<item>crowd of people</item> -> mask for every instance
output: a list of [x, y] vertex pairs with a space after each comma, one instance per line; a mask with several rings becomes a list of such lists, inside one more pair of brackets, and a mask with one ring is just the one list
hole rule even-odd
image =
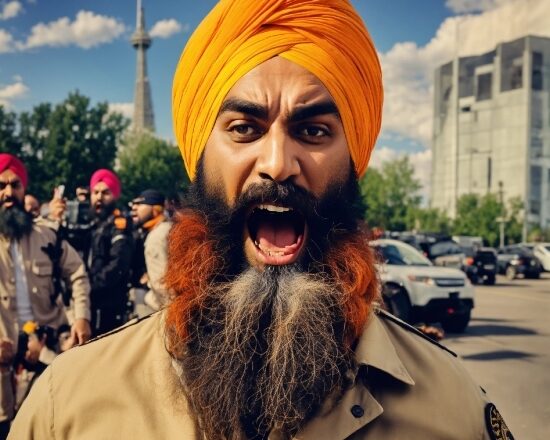
[[165, 198], [159, 191], [148, 188], [130, 202], [131, 212], [125, 212], [117, 205], [122, 189], [118, 176], [112, 170], [100, 169], [92, 174], [89, 184], [76, 188], [76, 201], [68, 201], [61, 187], [54, 188], [52, 200], [41, 205], [35, 196], [26, 192], [29, 177], [23, 162], [11, 154], [1, 153], [0, 158], [0, 300], [3, 304], [0, 311], [0, 370], [2, 374], [2, 402], [0, 410], [0, 438], [6, 437], [11, 420], [37, 378], [59, 353], [119, 327], [133, 317], [146, 315], [161, 308], [169, 295], [162, 282], [167, 257], [167, 235], [170, 228], [170, 221], [165, 209]]

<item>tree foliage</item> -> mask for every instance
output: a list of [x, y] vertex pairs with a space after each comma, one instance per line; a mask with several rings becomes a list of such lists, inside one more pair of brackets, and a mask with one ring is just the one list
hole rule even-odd
[[361, 193], [366, 206], [365, 219], [368, 225], [372, 227], [376, 226], [387, 230], [404, 231], [410, 222], [411, 212], [420, 208], [421, 200], [419, 193], [421, 187], [420, 183], [414, 176], [414, 169], [407, 156], [392, 161], [385, 162], [380, 170], [371, 167], [360, 182]]
[[[0, 130], [5, 126], [12, 134], [12, 139], [8, 141], [10, 147], [5, 150], [18, 156], [24, 161], [30, 177], [28, 190], [42, 200], [47, 200], [51, 197], [53, 188], [61, 184], [66, 185], [66, 195], [72, 195], [77, 186], [87, 184], [92, 173], [99, 168], [110, 168], [114, 166], [118, 145], [129, 122], [122, 115], [109, 112], [107, 103], [99, 103], [92, 107], [89, 98], [75, 92], [70, 94], [64, 101], [55, 106], [46, 103], [37, 105], [31, 112], [24, 112], [19, 115], [18, 131], [12, 130], [14, 115], [6, 114], [0, 107]], [[8, 138], [2, 133], [1, 143]]]
[[148, 134], [144, 134], [138, 137], [130, 135], [124, 142], [124, 147], [119, 154], [119, 174], [123, 183], [123, 202], [127, 202], [146, 189], [156, 189], [162, 192], [170, 199], [176, 199], [189, 183], [178, 148], [166, 141]]
[[482, 196], [475, 194], [467, 194], [460, 197], [457, 203], [457, 215], [453, 225], [453, 233], [457, 235], [470, 235], [483, 237], [487, 244], [491, 246], [498, 246], [500, 239], [500, 230], [497, 219], [501, 218], [505, 220], [505, 242], [510, 243], [520, 242], [521, 238], [523, 225], [522, 218], [523, 202], [518, 198], [511, 198], [506, 206], [500, 202], [496, 194], [490, 193]]

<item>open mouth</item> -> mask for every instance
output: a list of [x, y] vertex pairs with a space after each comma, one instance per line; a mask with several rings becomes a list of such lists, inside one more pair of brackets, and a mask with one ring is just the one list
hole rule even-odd
[[257, 255], [261, 263], [272, 265], [283, 265], [293, 263], [298, 257], [305, 241], [306, 229], [306, 222], [304, 216], [298, 211], [290, 207], [267, 204], [259, 204], [252, 209], [248, 217], [247, 225], [249, 234], [255, 246]]

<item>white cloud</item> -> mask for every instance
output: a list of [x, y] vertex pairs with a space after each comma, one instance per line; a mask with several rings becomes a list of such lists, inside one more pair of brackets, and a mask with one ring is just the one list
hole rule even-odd
[[109, 112], [114, 113], [120, 113], [127, 118], [131, 119], [133, 118], [134, 106], [133, 102], [128, 102], [130, 103], [109, 103]]
[[378, 147], [374, 149], [371, 159], [369, 163], [369, 167], [380, 168], [385, 162], [389, 162], [400, 158], [404, 156], [408, 156], [409, 160], [415, 171], [414, 175], [419, 181], [422, 186], [420, 193], [426, 202], [429, 198], [430, 192], [431, 160], [432, 156], [431, 149], [413, 153], [409, 153], [397, 151], [388, 147]]
[[499, 42], [508, 41], [530, 34], [550, 37], [550, 0], [494, 0], [481, 2], [450, 0], [446, 3], [457, 9], [467, 10], [468, 4], [481, 4], [486, 10], [479, 14], [450, 17], [441, 24], [434, 37], [423, 47], [411, 42], [396, 43], [388, 52], [380, 54], [384, 77], [385, 93], [383, 128], [385, 136], [392, 134], [405, 136], [419, 142], [426, 147], [430, 146], [432, 133], [433, 95], [433, 71], [440, 65], [453, 59], [456, 55], [463, 56], [480, 54], [494, 49]]
[[28, 37], [26, 42], [20, 45], [20, 49], [25, 49], [46, 46], [56, 47], [74, 45], [86, 49], [110, 42], [117, 38], [125, 31], [125, 27], [123, 23], [111, 17], [99, 15], [89, 11], [79, 11], [76, 16], [75, 20], [71, 21], [68, 17], [63, 17], [48, 23], [38, 23], [31, 29], [31, 33]]
[[11, 101], [22, 98], [28, 93], [29, 89], [22, 81], [23, 80], [19, 80], [14, 83], [4, 86], [0, 86], [0, 104], [7, 108], [11, 108]]
[[14, 43], [12, 35], [6, 31], [2, 29], [0, 29], [0, 54], [3, 53], [11, 52], [13, 49], [13, 43]]
[[459, 14], [463, 13], [480, 12], [490, 10], [509, 2], [511, 0], [446, 0], [446, 6], [452, 11]]
[[150, 31], [150, 36], [154, 38], [168, 38], [175, 34], [180, 33], [182, 30], [187, 31], [189, 26], [185, 25], [184, 28], [177, 20], [173, 19], [165, 19], [159, 21], [154, 24]]
[[23, 9], [22, 3], [19, 1], [13, 0], [15, 1], [10, 1], [4, 4], [0, 11], [0, 20], [7, 20], [16, 17]]

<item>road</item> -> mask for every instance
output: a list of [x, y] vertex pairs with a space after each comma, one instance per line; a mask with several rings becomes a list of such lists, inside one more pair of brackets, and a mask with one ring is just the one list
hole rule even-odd
[[447, 335], [443, 343], [462, 357], [468, 369], [476, 381], [486, 390], [503, 416], [516, 440], [550, 440], [550, 274], [545, 272], [540, 280], [530, 280], [518, 279], [510, 282], [503, 277], [498, 277], [496, 286], [476, 286], [476, 304], [470, 325], [463, 335]]

